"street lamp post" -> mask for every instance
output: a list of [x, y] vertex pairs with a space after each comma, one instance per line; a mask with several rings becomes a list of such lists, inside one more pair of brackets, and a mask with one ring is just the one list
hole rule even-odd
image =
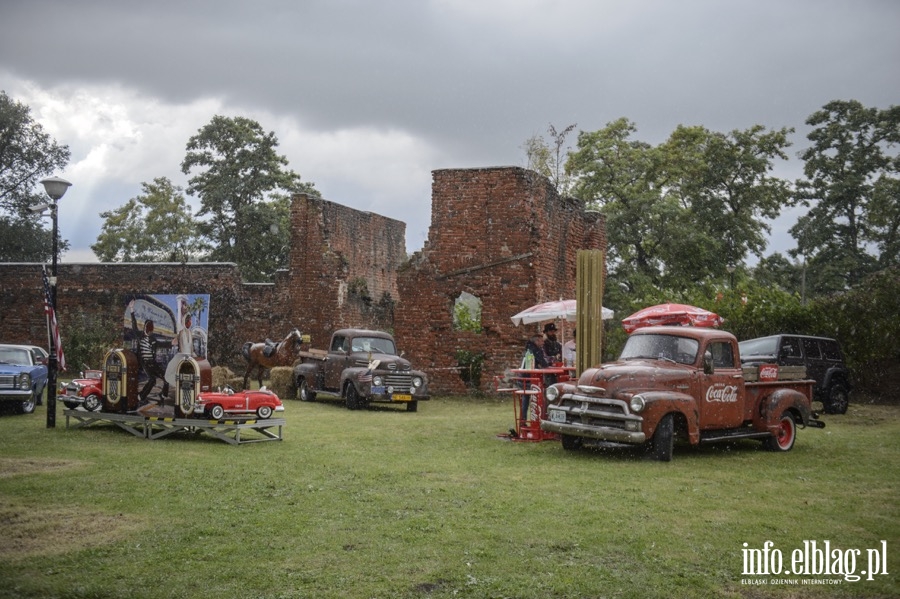
[[[46, 193], [51, 198], [52, 202], [49, 206], [51, 214], [52, 226], [52, 261], [50, 283], [50, 305], [55, 315], [56, 310], [57, 282], [58, 228], [57, 202], [66, 192], [71, 183], [58, 177], [51, 177], [41, 180]], [[47, 388], [47, 415], [46, 428], [54, 428], [56, 424], [56, 402], [58, 361], [55, 334], [51, 331], [49, 337], [48, 377]]]

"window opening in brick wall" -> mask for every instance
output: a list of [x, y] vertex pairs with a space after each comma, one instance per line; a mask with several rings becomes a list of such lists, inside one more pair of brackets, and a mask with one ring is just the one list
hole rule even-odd
[[481, 315], [482, 317], [482, 301], [477, 297], [464, 291], [456, 298], [453, 307], [453, 329], [457, 331], [466, 331], [478, 333], [482, 332]]

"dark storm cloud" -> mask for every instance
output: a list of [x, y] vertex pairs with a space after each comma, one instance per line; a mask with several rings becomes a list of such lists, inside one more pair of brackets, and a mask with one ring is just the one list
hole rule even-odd
[[[119, 2], [114, 1], [8, 2], [0, 32], [1, 65], [46, 84], [64, 79], [122, 83], [175, 103], [212, 95], [231, 104], [293, 114], [308, 126], [320, 129], [369, 125], [407, 129], [487, 160], [494, 154], [510, 158], [530, 133], [543, 132], [548, 122], [594, 129], [624, 115], [651, 137], [664, 137], [680, 122], [724, 130], [760, 123], [770, 126], [799, 126], [807, 115], [829, 100], [855, 98], [868, 104], [885, 105], [896, 100], [900, 2], [588, 2], [564, 12], [553, 2], [485, 3], [481, 14], [467, 3], [406, 1], [370, 2]], [[515, 11], [534, 11], [533, 18]]]
[[[115, 84], [168, 104], [185, 104], [213, 97], [233, 115], [261, 112], [295, 120], [305, 131], [327, 132], [359, 129], [403, 132], [436, 150], [436, 168], [524, 164], [522, 144], [530, 136], [577, 122], [579, 130], [596, 130], [618, 117], [630, 118], [638, 127], [637, 138], [659, 144], [681, 123], [728, 131], [760, 124], [770, 128], [797, 127], [792, 154], [804, 145], [804, 119], [833, 99], [856, 99], [870, 106], [885, 107], [897, 103], [900, 91], [896, 65], [900, 62], [900, 2], [812, 0], [727, 2], [723, 0], [639, 1], [554, 0], [207, 1], [6, 0], [0, 8], [0, 70], [48, 89], [60, 84]], [[303, 174], [305, 165], [290, 165]]]

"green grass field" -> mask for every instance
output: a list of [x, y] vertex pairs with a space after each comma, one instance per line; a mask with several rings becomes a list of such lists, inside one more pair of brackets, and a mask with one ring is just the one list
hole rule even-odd
[[[0, 597], [83, 598], [186, 597], [285, 598], [379, 598], [824, 597], [900, 597], [900, 406], [852, 405], [846, 416], [824, 416], [828, 428], [800, 430], [795, 450], [781, 455], [761, 450], [759, 442], [745, 441], [726, 446], [677, 447], [671, 464], [647, 460], [640, 451], [616, 449], [564, 452], [558, 442], [508, 442], [497, 437], [512, 425], [512, 405], [505, 400], [442, 398], [422, 403], [417, 414], [388, 408], [351, 412], [336, 404], [286, 401], [284, 440], [233, 446], [205, 435], [178, 434], [149, 442], [108, 424], [68, 429], [60, 405], [56, 429], [47, 429], [44, 407], [31, 416], [0, 414]], [[747, 576], [742, 549], [760, 549], [771, 540], [789, 569], [791, 553], [809, 541], [826, 542], [842, 551], [862, 550], [855, 572], [866, 569], [866, 549], [887, 546], [888, 574], [850, 583], [841, 576]], [[800, 585], [801, 579], [840, 581], [835, 584]]]

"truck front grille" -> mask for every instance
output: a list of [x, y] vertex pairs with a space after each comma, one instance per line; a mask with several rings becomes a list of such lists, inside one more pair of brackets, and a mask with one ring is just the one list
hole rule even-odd
[[566, 423], [597, 427], [618, 428], [625, 429], [627, 420], [640, 420], [640, 417], [630, 414], [624, 401], [612, 399], [590, 398], [585, 396], [574, 395], [563, 398], [562, 408], [566, 415]]
[[395, 393], [410, 393], [412, 385], [412, 376], [408, 374], [393, 373], [393, 372], [384, 376], [385, 384], [387, 386], [393, 387]]

